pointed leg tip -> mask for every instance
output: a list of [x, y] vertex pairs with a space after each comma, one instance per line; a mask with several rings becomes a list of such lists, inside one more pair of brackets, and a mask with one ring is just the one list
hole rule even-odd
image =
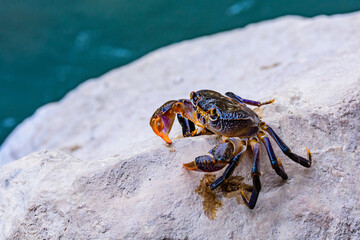
[[278, 176], [279, 175], [282, 179], [283, 180], [288, 180], [288, 176], [285, 171], [282, 165], [280, 165], [274, 168], [274, 169]]
[[310, 151], [310, 149], [306, 148], [307, 149], [307, 153], [309, 162], [309, 168], [311, 166], [312, 160], [312, 155]]
[[273, 103], [275, 100], [276, 99], [274, 99], [264, 102], [260, 102], [258, 103], [258, 107], [269, 104]]
[[240, 193], [242, 198], [245, 203], [246, 205], [247, 203], [246, 197], [243, 190], [243, 189], [241, 189]]
[[246, 197], [244, 193], [242, 188], [241, 190], [241, 196], [245, 204], [249, 209], [252, 209], [256, 206], [254, 205], [250, 205], [246, 198]]
[[210, 178], [206, 178], [205, 182], [207, 186], [210, 186], [211, 184], [210, 180], [208, 179]]

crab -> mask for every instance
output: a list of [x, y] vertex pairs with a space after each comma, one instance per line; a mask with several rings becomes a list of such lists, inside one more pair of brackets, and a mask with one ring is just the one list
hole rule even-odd
[[176, 116], [182, 128], [183, 137], [197, 136], [204, 134], [216, 134], [222, 136], [223, 141], [209, 151], [210, 155], [197, 156], [194, 161], [182, 165], [189, 170], [205, 172], [214, 172], [222, 169], [227, 166], [223, 174], [212, 183], [208, 183], [208, 187], [213, 191], [230, 177], [238, 165], [241, 158], [248, 149], [252, 149], [253, 163], [251, 174], [253, 185], [252, 192], [249, 201], [245, 195], [242, 188], [240, 192], [244, 203], [252, 210], [255, 206], [261, 189], [260, 174], [260, 143], [264, 144], [272, 167], [275, 171], [283, 180], [287, 180], [288, 177], [280, 160], [275, 154], [267, 134], [272, 137], [285, 155], [295, 162], [307, 168], [311, 167], [312, 160], [310, 151], [307, 147], [307, 159], [292, 152], [289, 147], [285, 144], [270, 126], [261, 120], [259, 116], [250, 108], [246, 105], [250, 105], [259, 107], [263, 105], [273, 103], [273, 100], [262, 102], [244, 99], [231, 92], [225, 93], [225, 96], [217, 92], [210, 90], [199, 90], [201, 91], [191, 92], [190, 99], [171, 100], [165, 103], [159, 108], [155, 112], [150, 120], [150, 125], [155, 133], [163, 139], [166, 143], [171, 144], [172, 142], [168, 136], [174, 122]]

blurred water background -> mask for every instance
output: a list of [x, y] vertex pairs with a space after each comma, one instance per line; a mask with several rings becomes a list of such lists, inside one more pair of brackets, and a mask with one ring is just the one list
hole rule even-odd
[[59, 1], [37, 0], [0, 0], [0, 144], [17, 124], [30, 115], [43, 104], [61, 99], [69, 91], [87, 79], [96, 77], [112, 69], [128, 63], [160, 47], [184, 40], [244, 26], [248, 24], [289, 14], [309, 17], [321, 14], [331, 14], [351, 12], [360, 10], [360, 0], [354, 0], [248, 0], [183, 0], [179, 1], [169, 0], [65, 0]]

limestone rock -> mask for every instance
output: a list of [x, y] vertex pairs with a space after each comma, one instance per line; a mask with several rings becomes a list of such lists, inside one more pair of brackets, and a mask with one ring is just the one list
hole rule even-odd
[[[328, 17], [322, 16], [311, 19], [288, 17], [252, 25], [245, 28], [185, 42], [158, 50], [129, 65], [113, 71], [96, 80], [87, 81], [58, 103], [46, 105], [16, 129], [3, 146], [0, 153], [2, 164], [41, 149], [57, 149], [43, 150], [0, 167], [0, 238], [19, 239], [165, 239], [360, 239], [360, 161], [359, 157], [360, 127], [360, 13]], [[149, 118], [155, 109], [167, 100], [188, 97], [190, 91], [206, 88], [222, 92], [233, 91], [245, 98], [260, 100], [276, 99], [275, 103], [262, 107], [263, 120], [273, 127], [294, 152], [305, 156], [305, 146], [312, 150], [314, 162], [312, 168], [306, 169], [286, 158], [274, 143], [275, 154], [280, 157], [290, 180], [283, 181], [274, 173], [263, 148], [261, 157], [262, 189], [255, 210], [249, 210], [239, 199], [239, 190], [229, 193], [219, 188], [211, 195], [201, 190], [202, 173], [186, 171], [181, 162], [188, 162], [211, 149], [220, 140], [215, 136], [202, 136], [190, 138], [177, 137], [182, 132], [178, 125], [172, 131], [173, 144], [167, 147], [159, 137], [155, 136], [148, 125]], [[235, 171], [234, 184], [245, 188], [250, 183], [251, 159], [245, 157]]]

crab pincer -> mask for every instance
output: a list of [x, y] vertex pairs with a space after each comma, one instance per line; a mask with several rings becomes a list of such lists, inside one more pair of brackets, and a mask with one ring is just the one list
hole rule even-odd
[[155, 111], [150, 120], [150, 125], [153, 129], [154, 133], [161, 137], [163, 140], [169, 144], [173, 143], [168, 136], [174, 122], [176, 115], [178, 115], [178, 118], [185, 119], [182, 121], [188, 121], [181, 124], [186, 125], [192, 124], [191, 127], [192, 131], [195, 127], [193, 122], [197, 123], [195, 115], [195, 110], [193, 104], [189, 100], [183, 99], [178, 100], [172, 100], [165, 103]]
[[152, 128], [155, 134], [156, 134], [169, 144], [173, 143], [172, 142], [168, 136], [169, 133], [172, 127], [173, 123], [175, 119], [175, 114], [173, 110], [173, 105], [177, 102], [174, 100], [172, 100], [167, 102], [157, 109], [154, 113], [150, 120], [150, 125]]

